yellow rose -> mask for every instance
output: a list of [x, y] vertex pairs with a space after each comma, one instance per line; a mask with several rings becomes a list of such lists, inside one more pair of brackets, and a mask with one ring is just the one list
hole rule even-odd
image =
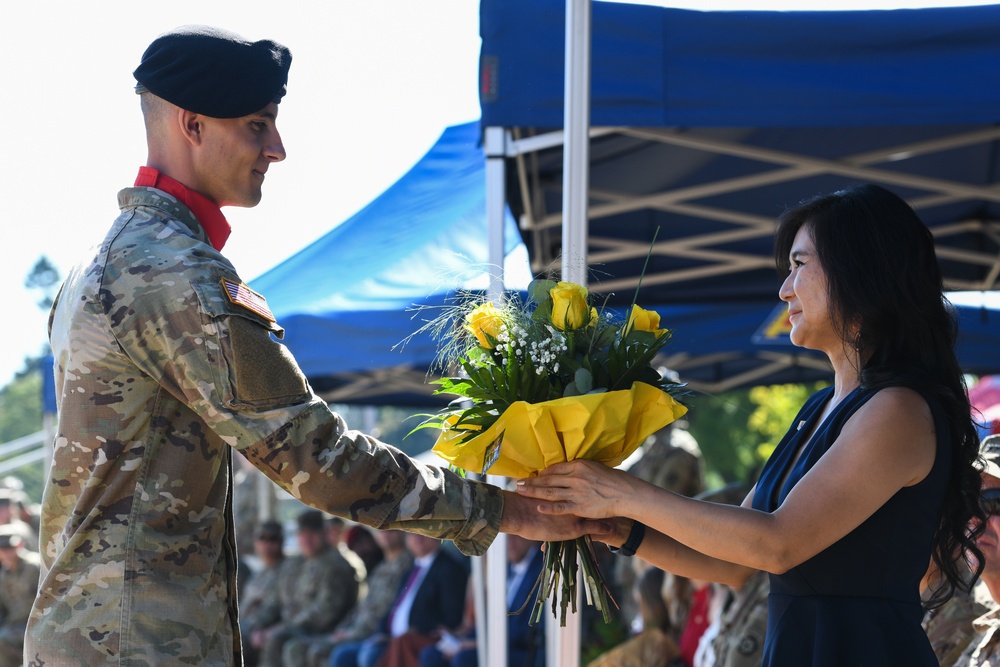
[[585, 287], [574, 283], [566, 282], [560, 282], [548, 292], [553, 300], [552, 311], [552, 323], [559, 330], [571, 330], [578, 329], [586, 325], [589, 321], [591, 313], [589, 305], [587, 301], [588, 291]]
[[465, 319], [466, 323], [464, 328], [475, 336], [482, 347], [489, 350], [493, 350], [493, 345], [487, 337], [487, 335], [494, 339], [498, 338], [503, 322], [500, 311], [493, 306], [492, 301], [478, 306], [466, 315]]
[[629, 317], [628, 329], [634, 328], [641, 331], [645, 331], [653, 333], [657, 335], [661, 334], [664, 330], [659, 328], [660, 322], [660, 315], [655, 311], [649, 310], [645, 310], [634, 304]]

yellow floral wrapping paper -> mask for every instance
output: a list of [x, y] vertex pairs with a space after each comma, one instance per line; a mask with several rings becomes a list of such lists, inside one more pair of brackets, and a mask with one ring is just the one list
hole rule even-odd
[[[466, 431], [444, 430], [433, 447], [434, 452], [454, 466], [472, 472], [517, 478], [526, 477], [556, 463], [579, 459], [590, 459], [615, 468], [642, 444], [647, 437], [684, 415], [688, 409], [659, 388], [636, 381], [631, 389], [567, 397], [535, 404], [513, 402], [487, 431], [459, 445]], [[484, 472], [483, 467], [491, 446], [501, 435], [503, 439], [496, 461]]]

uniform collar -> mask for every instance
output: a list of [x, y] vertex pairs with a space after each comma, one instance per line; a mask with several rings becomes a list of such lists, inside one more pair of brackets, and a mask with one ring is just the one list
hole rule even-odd
[[134, 186], [141, 187], [152, 187], [163, 191], [173, 196], [190, 209], [192, 213], [201, 225], [206, 233], [212, 246], [218, 251], [222, 250], [231, 232], [231, 227], [221, 210], [216, 204], [203, 195], [189, 188], [180, 182], [161, 173], [157, 169], [146, 166], [141, 166]]

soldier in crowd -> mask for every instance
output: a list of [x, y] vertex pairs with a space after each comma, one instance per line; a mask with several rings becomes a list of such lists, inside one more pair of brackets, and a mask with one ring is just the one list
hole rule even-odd
[[[704, 480], [702, 454], [698, 443], [681, 422], [674, 422], [656, 433], [643, 444], [641, 457], [627, 469], [629, 473], [650, 483], [686, 496], [692, 497], [704, 491]], [[620, 600], [620, 613], [626, 624], [631, 625], [639, 621], [639, 611], [633, 592], [647, 564], [638, 559], [616, 557], [610, 570], [617, 591], [616, 599]], [[675, 641], [679, 641], [692, 597], [691, 583], [686, 579], [667, 572], [665, 587], [671, 591], [667, 598], [673, 622], [669, 633]]]
[[9, 526], [12, 531], [20, 535], [24, 546], [28, 551], [38, 552], [38, 535], [33, 526], [22, 518], [22, 508], [27, 505], [26, 495], [22, 490], [5, 487], [0, 487], [0, 525]]
[[957, 661], [965, 651], [976, 632], [974, 621], [997, 606], [989, 596], [989, 590], [980, 582], [971, 590], [956, 589], [951, 598], [942, 605], [935, 603], [933, 599], [943, 581], [939, 571], [932, 559], [927, 572], [921, 583], [921, 597], [928, 608], [924, 615], [922, 626], [941, 667], [953, 667]]
[[[350, 428], [313, 390], [280, 338], [285, 334], [264, 297], [251, 290], [222, 251], [231, 230], [221, 208], [258, 204], [267, 170], [286, 156], [276, 122], [291, 63], [290, 50], [271, 40], [251, 41], [223, 29], [188, 25], [160, 35], [148, 46], [134, 74], [146, 131], [147, 158], [133, 186], [119, 192], [120, 214], [103, 240], [68, 273], [49, 318], [58, 414], [51, 467], [42, 502], [42, 579], [26, 632], [26, 658], [37, 665], [180, 664], [227, 667], [242, 662], [237, 610], [235, 534], [231, 500], [233, 456], [242, 456], [304, 504], [375, 527], [404, 529], [454, 541], [467, 554], [483, 554], [500, 529], [534, 539], [564, 540], [588, 533], [611, 537], [613, 523], [539, 514], [536, 501], [410, 459], [399, 450]], [[65, 216], [88, 217], [69, 202]]]
[[308, 509], [300, 514], [297, 521], [297, 533], [300, 555], [293, 558], [281, 568], [278, 578], [279, 597], [281, 607], [279, 621], [263, 631], [264, 639], [260, 663], [264, 667], [302, 667], [308, 642], [292, 640], [309, 638], [330, 632], [357, 603], [360, 583], [356, 569], [343, 557], [338, 549], [331, 548], [325, 539], [323, 514], [318, 510]]
[[0, 667], [16, 667], [22, 664], [24, 633], [28, 617], [38, 584], [40, 570], [38, 554], [25, 549], [22, 532], [10, 524], [0, 526]]
[[606, 651], [590, 662], [587, 667], [667, 667], [676, 663], [680, 656], [679, 646], [671, 636], [670, 630], [673, 624], [670, 618], [670, 612], [663, 594], [663, 588], [665, 580], [664, 571], [654, 567], [647, 567], [641, 574], [632, 592], [639, 610], [639, 629], [631, 637]]
[[413, 567], [413, 557], [406, 547], [404, 532], [396, 530], [375, 530], [374, 537], [382, 548], [383, 558], [367, 575], [367, 593], [330, 635], [314, 639], [308, 645], [306, 667], [327, 667], [330, 655], [335, 647], [342, 644], [360, 642], [375, 634], [381, 621], [386, 618], [405, 578]]
[[981, 443], [980, 454], [983, 461], [981, 503], [987, 516], [985, 531], [977, 540], [977, 545], [982, 552], [984, 559], [981, 582], [987, 588], [992, 599], [991, 609], [973, 622], [974, 635], [959, 658], [954, 663], [956, 667], [988, 667], [1000, 664], [1000, 604], [1000, 561], [1000, 434], [985, 437]]
[[[325, 520], [325, 538], [328, 545], [339, 552], [355, 569], [358, 574], [359, 581], [364, 582], [367, 577], [368, 568], [359, 554], [350, 549], [345, 538], [348, 529], [347, 522], [340, 516], [328, 516]], [[364, 587], [359, 597], [364, 597]]]
[[266, 636], [265, 629], [274, 625], [280, 620], [281, 609], [279, 596], [281, 569], [286, 561], [284, 551], [284, 532], [280, 522], [271, 520], [262, 523], [255, 532], [254, 551], [260, 563], [258, 571], [251, 577], [240, 598], [240, 626], [244, 649], [244, 664], [248, 667], [253, 667], [258, 663], [260, 649]]
[[17, 518], [30, 526], [33, 540], [28, 540], [27, 545], [36, 544], [39, 532], [39, 507], [37, 503], [33, 503], [25, 491], [23, 481], [15, 476], [9, 475], [0, 479], [0, 489], [10, 489], [12, 495], [13, 517]]
[[360, 559], [366, 572], [371, 572], [384, 558], [383, 550], [376, 539], [372, 530], [360, 524], [355, 524], [346, 530], [342, 542], [346, 548], [346, 552], [355, 556]]
[[[770, 584], [767, 572], [758, 572], [753, 575], [739, 588], [717, 583], [711, 584], [713, 592], [708, 625], [701, 636], [693, 662], [694, 667], [753, 667], [761, 664], [768, 616], [768, 598]], [[750, 485], [737, 482], [699, 494], [697, 498], [714, 502], [739, 506], [750, 490]]]
[[[532, 597], [545, 558], [539, 543], [510, 535], [507, 539], [507, 560], [508, 564], [506, 597], [507, 617], [507, 667], [546, 667], [544, 643], [545, 613], [538, 624], [530, 624]], [[476, 632], [475, 593], [471, 585], [467, 589], [466, 611], [460, 632], [444, 632], [436, 644], [424, 648], [419, 655], [419, 667], [478, 667], [478, 642]]]
[[770, 590], [768, 572], [761, 571], [754, 574], [738, 589], [716, 584], [721, 599], [717, 616], [704, 634], [695, 659], [694, 667], [755, 667], [761, 665], [768, 614], [768, 595]]
[[407, 534], [406, 539], [407, 548], [414, 558], [414, 563], [403, 586], [399, 589], [387, 616], [383, 618], [377, 632], [360, 642], [343, 643], [332, 652], [329, 663], [331, 667], [395, 667], [401, 663], [404, 654], [415, 660], [419, 651], [436, 641], [442, 628], [455, 628], [461, 623], [464, 609], [465, 592], [469, 573], [465, 563], [442, 546], [441, 541], [418, 534]]

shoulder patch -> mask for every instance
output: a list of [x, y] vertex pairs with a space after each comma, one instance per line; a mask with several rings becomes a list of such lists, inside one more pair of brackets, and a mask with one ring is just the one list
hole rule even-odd
[[224, 289], [229, 299], [232, 303], [245, 308], [257, 314], [271, 322], [276, 322], [276, 321], [266, 302], [266, 299], [262, 295], [251, 290], [245, 283], [239, 282], [239, 283], [223, 278], [222, 283]]

